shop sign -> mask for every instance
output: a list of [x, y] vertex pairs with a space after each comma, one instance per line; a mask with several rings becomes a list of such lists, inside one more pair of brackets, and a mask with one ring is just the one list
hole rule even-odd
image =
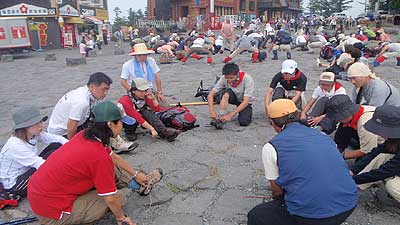
[[0, 40], [5, 40], [6, 39], [6, 35], [5, 28], [4, 27], [0, 27]]
[[56, 9], [54, 8], [46, 8], [28, 4], [24, 3], [23, 3], [1, 9], [0, 10], [0, 16], [47, 16], [51, 16], [56, 15]]
[[20, 39], [28, 37], [27, 36], [25, 28], [25, 26], [12, 26], [11, 29], [12, 38], [16, 39]]
[[39, 22], [41, 23], [38, 23], [39, 33], [40, 41], [40, 45], [43, 46], [47, 46], [47, 31], [48, 27], [47, 23], [43, 22]]
[[108, 13], [108, 11], [103, 9], [96, 9], [96, 15], [95, 17], [100, 20], [109, 20]]
[[65, 5], [59, 8], [59, 14], [63, 16], [79, 16], [79, 13], [77, 9], [72, 6], [68, 4], [66, 5]]
[[80, 7], [81, 11], [81, 15], [86, 16], [95, 16], [96, 14], [96, 10], [94, 8], [82, 7], [83, 6]]

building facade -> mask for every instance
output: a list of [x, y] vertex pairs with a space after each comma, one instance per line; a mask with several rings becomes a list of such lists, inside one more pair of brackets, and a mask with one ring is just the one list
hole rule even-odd
[[30, 34], [33, 49], [40, 49], [70, 47], [77, 46], [81, 37], [82, 32], [92, 28], [101, 34], [103, 21], [108, 20], [107, 0], [0, 0], [0, 17], [26, 17], [29, 27], [29, 36]]
[[258, 0], [258, 15], [260, 16], [264, 16], [267, 20], [271, 18], [285, 18], [287, 19], [292, 18], [296, 18], [300, 16], [302, 12], [300, 0]]
[[200, 15], [205, 23], [210, 21], [211, 17], [229, 15], [239, 15], [247, 19], [256, 17], [257, 11], [257, 0], [147, 0], [147, 7], [148, 19], [162, 19], [169, 18], [175, 21], [185, 18], [190, 21], [195, 21]]

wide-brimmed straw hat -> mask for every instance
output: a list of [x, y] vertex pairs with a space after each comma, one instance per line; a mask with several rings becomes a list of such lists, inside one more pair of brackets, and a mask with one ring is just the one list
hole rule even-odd
[[400, 107], [396, 106], [388, 105], [384, 105], [376, 108], [372, 118], [365, 124], [364, 123], [364, 128], [372, 133], [376, 134], [382, 137], [387, 138], [400, 139]]
[[14, 121], [15, 125], [13, 129], [14, 130], [31, 127], [32, 126], [42, 121], [46, 121], [48, 118], [48, 116], [44, 116], [40, 114], [39, 110], [35, 107], [31, 106], [28, 106], [17, 109], [13, 114], [12, 117]]
[[140, 55], [145, 55], [154, 53], [154, 51], [152, 50], [148, 50], [147, 46], [143, 43], [139, 43], [134, 45], [134, 52], [128, 54], [131, 56]]

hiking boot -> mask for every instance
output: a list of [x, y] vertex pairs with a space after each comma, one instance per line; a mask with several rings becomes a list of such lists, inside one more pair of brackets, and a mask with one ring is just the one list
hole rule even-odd
[[135, 133], [131, 133], [133, 134], [125, 134], [125, 135], [127, 139], [127, 140], [132, 142], [136, 140], [137, 140], [137, 134]]
[[115, 153], [118, 154], [129, 152], [137, 148], [138, 147], [138, 143], [134, 142], [126, 141], [119, 135], [118, 136], [114, 138], [110, 138], [110, 144]]
[[149, 180], [145, 186], [141, 185], [140, 189], [135, 191], [139, 193], [139, 195], [145, 196], [149, 195], [154, 185], [160, 182], [163, 176], [163, 172], [162, 172], [161, 168], [158, 168], [147, 174]]
[[170, 128], [165, 129], [163, 132], [162, 132], [160, 136], [165, 139], [169, 141], [169, 142], [173, 142], [175, 139], [181, 132], [178, 130]]
[[216, 129], [223, 129], [223, 122], [219, 119], [213, 119], [210, 123], [210, 125], [214, 126]]

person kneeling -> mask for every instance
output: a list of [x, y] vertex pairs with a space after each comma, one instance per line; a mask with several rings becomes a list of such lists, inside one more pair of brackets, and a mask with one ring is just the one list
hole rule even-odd
[[151, 132], [152, 137], [156, 137], [158, 136], [172, 142], [181, 132], [172, 128], [167, 128], [157, 115], [154, 113], [160, 111], [160, 107], [159, 103], [157, 99], [151, 91], [146, 80], [142, 78], [135, 78], [132, 82], [128, 95], [123, 96], [119, 99], [119, 103], [122, 104], [123, 108], [127, 115], [135, 119], [137, 122], [136, 124], [132, 125], [123, 124], [127, 138], [132, 140], [137, 138], [135, 132], [138, 124], [147, 129]]
[[[222, 124], [231, 121], [234, 116], [238, 113], [239, 126], [246, 126], [250, 124], [252, 119], [252, 102], [255, 98], [254, 95], [255, 85], [251, 76], [244, 72], [239, 70], [239, 66], [234, 63], [227, 63], [223, 68], [222, 72], [224, 76], [219, 80], [211, 91], [208, 96], [208, 103], [210, 112], [211, 124], [218, 129], [222, 129]], [[228, 104], [232, 104], [238, 106], [235, 110], [229, 113], [227, 112]], [[214, 107], [214, 102], [219, 103], [220, 105], [219, 110], [219, 114], [216, 113]]]

